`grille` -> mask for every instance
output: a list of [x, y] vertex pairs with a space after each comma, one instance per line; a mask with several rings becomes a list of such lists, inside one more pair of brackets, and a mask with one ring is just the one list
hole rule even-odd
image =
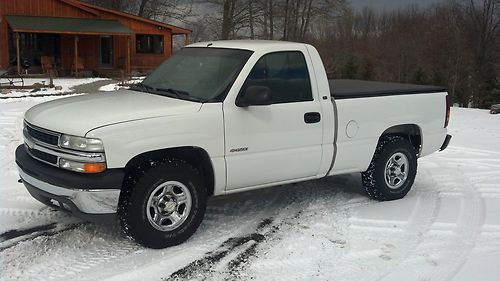
[[56, 146], [58, 145], [59, 137], [59, 136], [54, 134], [50, 134], [35, 128], [27, 124], [26, 128], [29, 135], [33, 138], [44, 143], [45, 143]]
[[35, 158], [43, 161], [53, 165], [57, 165], [58, 161], [58, 157], [54, 155], [49, 154], [35, 149], [30, 149], [30, 148], [26, 146], [26, 148], [28, 152], [31, 156]]

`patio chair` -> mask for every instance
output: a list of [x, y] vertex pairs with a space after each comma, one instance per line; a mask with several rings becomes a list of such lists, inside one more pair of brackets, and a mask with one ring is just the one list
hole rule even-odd
[[84, 70], [85, 68], [84, 62], [84, 58], [82, 57], [78, 57], [77, 60], [77, 64], [75, 69], [75, 64], [73, 63], [71, 68], [73, 76], [74, 75], [76, 75], [75, 71], [78, 71], [78, 73]]
[[41, 62], [43, 73], [46, 73], [50, 75], [51, 76], [57, 76], [57, 70], [54, 63], [53, 62], [53, 57], [47, 56], [42, 56], [41, 58]]

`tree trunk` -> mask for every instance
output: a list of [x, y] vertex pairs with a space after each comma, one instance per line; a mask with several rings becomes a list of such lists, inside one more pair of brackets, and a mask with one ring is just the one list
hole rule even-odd
[[251, 39], [255, 39], [254, 22], [254, 15], [253, 10], [252, 1], [248, 1], [249, 20], [249, 24], [250, 32]]
[[269, 0], [269, 38], [270, 40], [274, 40], [274, 13], [273, 0]]
[[145, 8], [147, 4], [150, 1], [148, 0], [141, 0], [140, 6], [139, 9], [138, 16], [143, 17], [144, 17]]
[[289, 0], [286, 0], [285, 4], [285, 8], [284, 25], [283, 38], [284, 40], [288, 40], [289, 38], [288, 34], [289, 16]]
[[269, 4], [267, 0], [264, 0], [263, 4], [262, 5], [262, 9], [264, 10], [263, 17], [263, 38], [265, 39], [269, 39], [268, 24], [269, 17], [268, 10], [269, 12], [268, 5]]
[[312, 5], [313, 0], [309, 0], [308, 2], [304, 3], [304, 7], [303, 11], [301, 27], [300, 33], [300, 37], [302, 41], [304, 41], [311, 17]]
[[223, 7], [223, 14], [222, 29], [221, 38], [222, 40], [226, 40], [228, 39], [232, 29], [232, 13], [233, 9], [232, 8], [234, 0], [224, 0]]

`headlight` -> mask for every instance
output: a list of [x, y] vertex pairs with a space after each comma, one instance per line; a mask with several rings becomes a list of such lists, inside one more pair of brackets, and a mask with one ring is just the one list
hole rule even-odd
[[85, 138], [67, 135], [61, 135], [59, 142], [60, 147], [65, 148], [82, 151], [93, 152], [103, 152], [104, 150], [103, 144], [101, 140], [97, 139]]
[[86, 173], [100, 173], [106, 170], [106, 163], [84, 163], [65, 159], [61, 158], [59, 161], [59, 167], [65, 169], [77, 172]]

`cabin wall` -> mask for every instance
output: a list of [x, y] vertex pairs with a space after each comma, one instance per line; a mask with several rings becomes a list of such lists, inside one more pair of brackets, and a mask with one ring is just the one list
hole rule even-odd
[[[0, 69], [7, 69], [8, 65], [8, 32], [7, 34], [8, 26], [5, 19], [5, 18], [1, 13], [0, 16]], [[3, 5], [4, 1], [0, 1], [0, 11], [4, 10], [3, 9]]]
[[[98, 47], [98, 36], [88, 35], [78, 35], [78, 57], [82, 57], [85, 70], [86, 69], [98, 69], [98, 54], [99, 56]], [[63, 69], [72, 70], [74, 63], [74, 53], [75, 55], [74, 41], [75, 35], [61, 35], [61, 66]]]
[[64, 3], [58, 0], [14, 0], [16, 1], [8, 0], [2, 0], [3, 5], [3, 9], [2, 13], [6, 15], [20, 15], [43, 16], [65, 17], [86, 18], [91, 18], [95, 17], [95, 16], [87, 12]]
[[[172, 35], [171, 30], [162, 28], [158, 26], [146, 23], [123, 17], [116, 17], [122, 24], [126, 26], [134, 32], [130, 38], [131, 50], [131, 70], [139, 70], [153, 69], [160, 65], [163, 61], [172, 55]], [[164, 39], [164, 54], [142, 54], [136, 52], [136, 34], [163, 35]], [[124, 67], [127, 54], [127, 36], [114, 36], [114, 56], [117, 68]]]

